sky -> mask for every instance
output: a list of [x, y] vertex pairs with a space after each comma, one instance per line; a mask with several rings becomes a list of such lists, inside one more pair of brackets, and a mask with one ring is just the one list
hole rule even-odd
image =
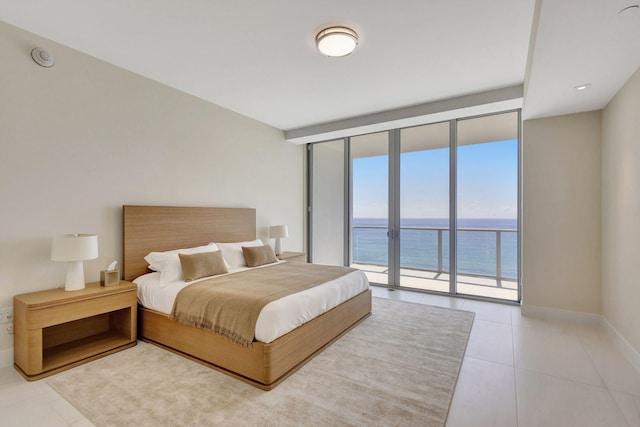
[[[458, 176], [458, 218], [517, 218], [517, 139], [504, 141], [469, 145], [458, 147]], [[447, 218], [449, 214], [449, 148], [442, 148], [401, 154], [400, 199], [401, 218]], [[353, 160], [353, 218], [386, 218], [388, 214], [388, 156], [376, 156], [365, 158], [358, 158]]]

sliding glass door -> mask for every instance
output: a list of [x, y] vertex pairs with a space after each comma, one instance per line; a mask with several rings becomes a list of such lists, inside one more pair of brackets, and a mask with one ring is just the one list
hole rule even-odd
[[460, 119], [358, 136], [313, 145], [310, 151], [310, 260], [315, 263], [347, 265], [364, 270], [371, 283], [384, 286], [519, 301], [519, 153], [520, 115], [517, 111], [464, 119]]
[[389, 279], [389, 236], [389, 153], [388, 132], [364, 135], [350, 138], [351, 190], [352, 197], [351, 238], [351, 266], [365, 271], [370, 281], [374, 283], [385, 284], [393, 283]]
[[518, 136], [518, 112], [513, 112], [458, 121], [457, 140], [457, 237], [456, 254], [457, 260], [456, 289], [458, 293], [511, 300], [518, 300]]
[[443, 292], [449, 292], [449, 225], [450, 209], [449, 188], [450, 122], [400, 129], [399, 190], [400, 240], [400, 257], [399, 286]]

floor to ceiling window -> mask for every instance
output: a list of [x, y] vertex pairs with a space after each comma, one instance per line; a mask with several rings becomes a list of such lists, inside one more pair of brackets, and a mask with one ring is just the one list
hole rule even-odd
[[449, 265], [450, 169], [449, 158], [450, 122], [446, 122], [402, 129], [400, 130], [399, 188], [400, 240], [400, 257], [399, 286], [445, 292], [449, 292]]
[[[519, 111], [474, 117], [351, 137], [338, 141], [314, 144], [310, 150], [310, 246], [312, 262], [349, 265], [363, 270], [373, 284], [518, 301], [520, 297], [519, 286], [518, 216], [519, 212]], [[334, 159], [327, 157], [325, 152], [333, 146]], [[318, 242], [329, 242], [321, 251]], [[335, 202], [331, 208], [324, 204]]]
[[352, 227], [351, 240], [351, 263], [368, 272], [369, 280], [376, 283], [385, 284], [393, 283], [389, 279], [389, 246], [388, 241], [389, 219], [389, 153], [388, 132], [363, 135], [350, 138], [351, 174], [352, 178], [351, 193], [351, 223]]
[[518, 301], [518, 179], [518, 112], [486, 116], [457, 121], [457, 169], [456, 188], [457, 197], [456, 292], [462, 294], [490, 297]]

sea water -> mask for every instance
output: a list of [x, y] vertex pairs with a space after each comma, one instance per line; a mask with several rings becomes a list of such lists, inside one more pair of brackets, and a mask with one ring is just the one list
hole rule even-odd
[[[457, 219], [457, 253], [458, 273], [465, 273], [492, 276], [496, 276], [496, 260], [497, 234], [496, 230], [500, 230], [500, 262], [501, 276], [507, 278], [517, 278], [517, 219], [497, 219]], [[400, 259], [401, 267], [438, 271], [439, 263], [443, 272], [449, 272], [449, 220], [445, 218], [409, 218], [401, 220], [400, 241]], [[353, 218], [353, 263], [384, 265], [388, 264], [387, 218]], [[439, 262], [439, 240], [441, 240], [441, 257]], [[358, 228], [360, 227], [381, 227], [379, 228]]]

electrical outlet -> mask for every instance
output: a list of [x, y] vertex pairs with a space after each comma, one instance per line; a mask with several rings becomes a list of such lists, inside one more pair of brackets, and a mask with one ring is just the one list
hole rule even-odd
[[12, 323], [8, 323], [5, 328], [8, 334], [13, 334], [14, 332], [14, 324]]
[[6, 308], [0, 309], [0, 323], [4, 323], [13, 322], [13, 308], [9, 307], [11, 308]]

